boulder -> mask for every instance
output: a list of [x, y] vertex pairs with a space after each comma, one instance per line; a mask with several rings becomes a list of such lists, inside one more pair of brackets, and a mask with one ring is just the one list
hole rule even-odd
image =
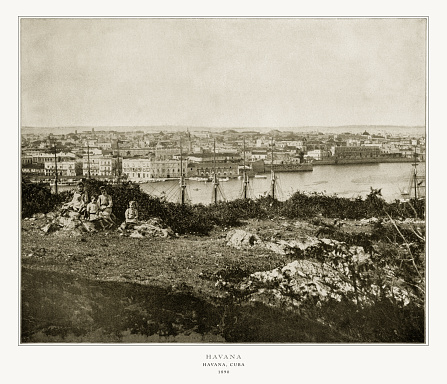
[[145, 236], [140, 233], [136, 231], [132, 232], [129, 236], [129, 237], [136, 238], [144, 238]]
[[269, 249], [275, 253], [283, 255], [300, 255], [306, 249], [311, 246], [315, 246], [319, 243], [319, 239], [309, 237], [304, 239], [298, 240], [290, 240], [288, 241], [282, 240], [267, 242], [264, 243], [264, 246]]
[[226, 238], [227, 245], [237, 248], [241, 248], [252, 247], [256, 245], [260, 245], [263, 243], [259, 236], [240, 229], [231, 230], [227, 235]]
[[175, 235], [171, 228], [166, 226], [158, 219], [151, 219], [144, 222], [140, 222], [140, 224], [134, 227], [130, 232], [129, 237], [137, 238], [152, 237], [164, 237], [162, 238], [174, 237]]
[[51, 233], [56, 231], [61, 228], [55, 223], [52, 222], [48, 224], [41, 228], [43, 232], [47, 233]]
[[58, 213], [57, 213], [53, 211], [54, 212], [50, 212], [46, 214], [46, 218], [51, 220], [55, 219], [58, 215]]
[[[279, 267], [269, 271], [261, 271], [253, 273], [239, 284], [239, 290], [250, 292], [250, 300], [264, 302], [274, 306], [283, 305], [288, 308], [298, 308], [309, 299], [320, 304], [329, 300], [341, 301], [343, 297], [348, 298], [354, 302], [358, 300], [363, 305], [368, 305], [374, 302], [375, 291], [372, 286], [369, 293], [359, 290], [355, 295], [354, 281], [347, 263], [353, 263], [359, 267], [370, 261], [370, 255], [364, 252], [363, 247], [357, 246], [348, 247], [344, 244], [334, 240], [324, 239], [318, 245], [325, 254], [324, 261], [320, 261], [304, 259], [296, 260], [281, 268]], [[391, 270], [387, 278], [393, 285], [387, 295], [405, 305], [409, 304], [409, 292], [402, 287], [398, 279], [393, 278]], [[346, 261], [340, 260], [341, 254], [345, 255]], [[358, 273], [363, 273], [360, 267]], [[333, 256], [337, 262], [333, 263]], [[381, 291], [377, 288], [377, 295]]]
[[60, 216], [54, 221], [57, 222], [63, 229], [64, 230], [71, 231], [81, 226], [82, 226], [82, 222], [79, 219], [79, 215], [78, 217], [72, 216], [68, 217]]

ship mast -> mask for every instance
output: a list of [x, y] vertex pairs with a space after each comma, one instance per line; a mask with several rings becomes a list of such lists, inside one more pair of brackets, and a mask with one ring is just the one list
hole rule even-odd
[[181, 200], [181, 205], [184, 205], [185, 203], [186, 188], [185, 177], [183, 173], [183, 168], [182, 149], [182, 141], [180, 136], [180, 180]]
[[247, 197], [248, 187], [248, 183], [249, 183], [246, 171], [245, 154], [245, 137], [243, 140], [243, 198], [246, 199]]
[[216, 154], [216, 151], [215, 144], [216, 146], [215, 139], [214, 139], [213, 158], [213, 200], [214, 204], [217, 204], [217, 200], [219, 182], [217, 177], [216, 170], [216, 162], [215, 158]]
[[87, 163], [88, 167], [88, 178], [89, 180], [91, 176], [90, 169], [90, 165], [89, 150], [89, 143], [87, 139], [87, 155], [88, 165]]
[[272, 136], [271, 143], [271, 195], [274, 200], [275, 198], [275, 189], [276, 177], [273, 168], [273, 138]]
[[417, 163], [417, 157], [416, 148], [415, 146], [415, 151], [413, 156], [414, 158], [413, 169], [413, 173], [414, 191], [414, 198], [416, 201], [418, 196], [417, 183], [417, 168], [418, 164]]
[[118, 173], [117, 180], [117, 184], [120, 184], [121, 178], [120, 158], [119, 147], [119, 138], [118, 136], [117, 143], [117, 169]]
[[55, 170], [55, 194], [58, 194], [58, 179], [57, 162], [57, 152], [56, 143], [54, 146]]

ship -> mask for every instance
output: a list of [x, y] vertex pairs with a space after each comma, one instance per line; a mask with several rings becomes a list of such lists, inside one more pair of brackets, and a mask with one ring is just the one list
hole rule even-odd
[[253, 163], [252, 167], [256, 174], [268, 173], [272, 171], [276, 173], [285, 172], [309, 172], [313, 171], [313, 164], [309, 162], [300, 163], [296, 162], [289, 162], [273, 163], [273, 169], [271, 163], [266, 163], [263, 161], [258, 161], [257, 164]]
[[[313, 171], [313, 164], [311, 163], [289, 163], [283, 162], [285, 163], [277, 164], [273, 164], [273, 171], [277, 173], [280, 172], [300, 172]], [[267, 165], [266, 166], [266, 171], [271, 171], [271, 165], [269, 164]]]
[[254, 175], [275, 172], [273, 173], [288, 172], [309, 172], [313, 171], [313, 162], [305, 161], [302, 157], [289, 160], [289, 161], [275, 159], [274, 152], [274, 147], [275, 145], [272, 137], [270, 145], [271, 151], [271, 157], [267, 161], [263, 160], [252, 161], [250, 164], [250, 168]]
[[401, 190], [401, 201], [407, 201], [415, 199], [418, 200], [424, 200], [426, 191], [426, 180], [425, 173], [419, 172], [417, 168], [418, 164], [416, 154], [415, 156], [415, 160], [412, 164], [412, 169], [408, 180], [408, 184], [405, 189]]

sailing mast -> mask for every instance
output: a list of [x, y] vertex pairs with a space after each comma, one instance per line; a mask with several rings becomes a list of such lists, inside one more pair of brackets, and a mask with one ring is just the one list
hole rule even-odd
[[275, 198], [275, 188], [276, 178], [273, 167], [273, 152], [274, 154], [273, 147], [273, 138], [272, 136], [271, 143], [271, 195], [274, 200]]
[[54, 146], [55, 165], [55, 194], [58, 194], [58, 179], [57, 162], [57, 152], [56, 143]]
[[118, 136], [117, 143], [117, 168], [118, 172], [117, 183], [120, 184], [121, 176], [120, 161], [119, 144], [119, 138]]
[[416, 148], [415, 146], [414, 159], [414, 163], [412, 164], [414, 168], [413, 171], [414, 190], [414, 197], [416, 201], [418, 197], [417, 184], [417, 157]]
[[89, 180], [91, 176], [90, 169], [90, 165], [89, 150], [89, 143], [87, 139], [87, 151], [88, 167], [88, 178]]
[[185, 177], [183, 173], [183, 168], [182, 149], [182, 141], [180, 136], [180, 180], [181, 200], [181, 204], [183, 205], [185, 204], [186, 188]]
[[213, 200], [214, 204], [217, 204], [217, 195], [218, 191], [219, 183], [217, 176], [216, 169], [216, 162], [215, 157], [216, 153], [215, 142], [215, 138], [214, 140], [213, 159]]
[[248, 179], [246, 171], [245, 156], [245, 137], [243, 140], [243, 198], [245, 199], [247, 198], [248, 186]]

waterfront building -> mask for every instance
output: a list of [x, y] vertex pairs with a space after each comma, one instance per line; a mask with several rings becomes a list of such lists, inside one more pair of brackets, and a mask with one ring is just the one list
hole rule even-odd
[[206, 161], [204, 162], [198, 162], [194, 163], [190, 162], [188, 165], [188, 177], [208, 177], [212, 176], [215, 171], [218, 177], [229, 177], [229, 178], [238, 176], [238, 162], [220, 162]]
[[[75, 177], [76, 175], [75, 166], [76, 162], [74, 161], [63, 161], [61, 162], [57, 162], [57, 172], [58, 176]], [[45, 162], [44, 165], [44, 172], [45, 176], [50, 176], [50, 177], [55, 175], [56, 167], [56, 165], [54, 161], [52, 162]]]
[[326, 151], [321, 149], [314, 149], [316, 150], [308, 151], [306, 156], [305, 154], [306, 159], [307, 158], [317, 160], [321, 160], [324, 158]]
[[21, 161], [22, 167], [28, 165], [29, 165], [33, 163], [33, 157], [28, 155], [22, 155], [21, 157]]
[[[183, 174], [185, 177], [187, 173], [187, 162], [173, 159], [165, 160], [157, 160], [153, 158], [124, 158], [122, 161], [122, 174], [127, 176], [128, 180], [140, 182], [143, 181], [150, 181], [151, 179], [170, 178], [178, 178]], [[181, 166], [182, 163], [183, 173], [180, 164]]]
[[359, 159], [374, 158], [378, 158], [381, 152], [379, 146], [335, 146], [335, 151], [334, 156], [335, 154], [336, 159]]
[[82, 164], [83, 174], [85, 176], [95, 177], [99, 176], [99, 169], [100, 157], [102, 157], [103, 156], [94, 155], [90, 155], [88, 156], [84, 156], [82, 160], [83, 166]]
[[113, 172], [117, 163], [117, 159], [113, 158], [110, 156], [104, 156], [99, 158], [99, 176], [106, 177], [108, 177], [113, 176]]
[[217, 153], [207, 152], [209, 153], [192, 154], [188, 156], [188, 160], [193, 163], [205, 163], [214, 162], [218, 163], [225, 162], [238, 162], [241, 158], [240, 154], [236, 152]]
[[250, 160], [253, 161], [262, 160], [266, 160], [268, 155], [268, 151], [266, 150], [252, 150], [251, 153]]
[[84, 156], [82, 160], [82, 167], [83, 175], [88, 177], [90, 174], [90, 177], [114, 177], [114, 171], [116, 168], [117, 159], [115, 159], [110, 156], [96, 155], [90, 156]]
[[22, 164], [21, 170], [23, 175], [34, 176], [44, 176], [45, 172], [43, 163], [25, 163], [27, 164]]
[[[44, 152], [37, 150], [31, 150], [24, 152], [22, 158], [26, 158], [26, 161], [29, 161], [30, 156], [32, 164], [42, 164], [55, 161], [55, 154], [48, 152]], [[71, 153], [59, 152], [56, 155], [57, 162], [74, 161], [76, 158], [75, 154]]]

